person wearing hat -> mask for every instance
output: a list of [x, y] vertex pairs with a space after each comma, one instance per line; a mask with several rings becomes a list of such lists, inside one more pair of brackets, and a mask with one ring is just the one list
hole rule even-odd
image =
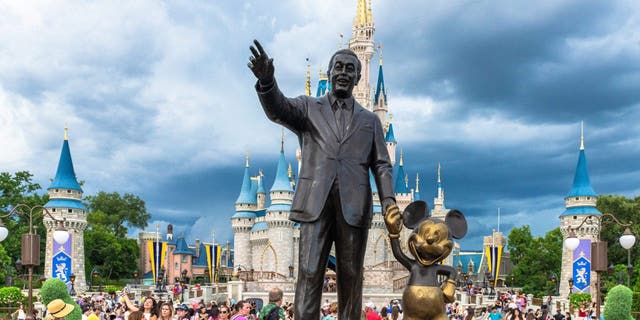
[[382, 319], [379, 314], [376, 313], [374, 309], [375, 309], [375, 307], [374, 303], [370, 301], [365, 304], [365, 316], [367, 320], [382, 320]]
[[185, 304], [180, 304], [176, 309], [176, 314], [174, 317], [175, 320], [186, 320], [190, 319], [189, 311], [189, 307]]
[[57, 319], [63, 319], [70, 313], [74, 310], [74, 306], [70, 304], [65, 303], [62, 299], [56, 299], [52, 301], [47, 305], [47, 313]]

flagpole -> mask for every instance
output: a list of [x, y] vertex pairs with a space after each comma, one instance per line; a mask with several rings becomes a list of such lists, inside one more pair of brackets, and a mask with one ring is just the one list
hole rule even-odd
[[156, 289], [159, 289], [159, 267], [160, 261], [159, 254], [159, 246], [160, 238], [159, 227], [159, 223], [157, 223], [156, 226], [156, 247], [155, 268], [155, 275], [154, 273], [156, 284]]

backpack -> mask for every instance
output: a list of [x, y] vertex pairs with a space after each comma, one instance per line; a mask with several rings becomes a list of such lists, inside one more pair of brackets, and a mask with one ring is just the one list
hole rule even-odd
[[265, 317], [263, 320], [280, 320], [280, 315], [279, 313], [280, 307], [276, 307], [271, 310]]

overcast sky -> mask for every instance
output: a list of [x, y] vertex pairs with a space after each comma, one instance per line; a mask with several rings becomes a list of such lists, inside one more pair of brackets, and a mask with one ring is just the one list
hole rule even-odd
[[[240, 188], [246, 150], [250, 149], [252, 174], [264, 169], [267, 189], [272, 185], [279, 150], [281, 128], [265, 119], [253, 88], [254, 78], [246, 66], [252, 39], [258, 38], [274, 59], [278, 81], [287, 96], [303, 94], [307, 57], [311, 62], [314, 93], [320, 67], [325, 69], [331, 54], [339, 47], [339, 33], [349, 39], [357, 1], [328, 0], [324, 1], [45, 1], [35, 2], [0, 0], [0, 171], [29, 170], [45, 189], [55, 174], [66, 122], [76, 172], [87, 196], [102, 191], [136, 194], [145, 200], [151, 216], [148, 232], [172, 222], [177, 233], [209, 242], [215, 229], [217, 241], [232, 240], [230, 221]], [[433, 202], [437, 164], [441, 162], [447, 207], [463, 210], [469, 222], [469, 234], [462, 241], [463, 249], [480, 249], [481, 237], [498, 228], [498, 208], [502, 208], [500, 231], [527, 224], [538, 236], [558, 226], [577, 162], [581, 120], [585, 123], [586, 154], [592, 185], [597, 193], [636, 196], [640, 190], [640, 5], [637, 1], [476, 1], [372, 0], [376, 44], [383, 46], [385, 80], [398, 146], [404, 150], [405, 167], [412, 181], [420, 173], [422, 198]], [[287, 131], [285, 146], [287, 158], [293, 162], [297, 139]]]

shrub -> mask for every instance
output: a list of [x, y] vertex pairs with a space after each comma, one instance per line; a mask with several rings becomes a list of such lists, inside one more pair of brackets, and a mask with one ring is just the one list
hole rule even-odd
[[40, 294], [42, 298], [43, 303], [46, 305], [53, 300], [57, 299], [61, 299], [66, 303], [74, 305], [74, 309], [69, 315], [64, 318], [67, 320], [82, 320], [82, 312], [80, 307], [69, 295], [67, 286], [62, 280], [55, 278], [52, 279], [48, 279], [43, 285]]
[[20, 289], [16, 287], [2, 287], [0, 290], [0, 304], [5, 305], [18, 305], [25, 302], [26, 297], [22, 295], [22, 293]]
[[605, 308], [604, 312], [604, 316], [606, 320], [632, 320], [631, 311], [633, 292], [627, 287], [623, 285], [617, 285], [608, 292], [606, 299]]
[[592, 301], [591, 296], [589, 293], [572, 293], [570, 296], [570, 304], [572, 308], [576, 310], [580, 308], [582, 306], [588, 306], [590, 305]]

